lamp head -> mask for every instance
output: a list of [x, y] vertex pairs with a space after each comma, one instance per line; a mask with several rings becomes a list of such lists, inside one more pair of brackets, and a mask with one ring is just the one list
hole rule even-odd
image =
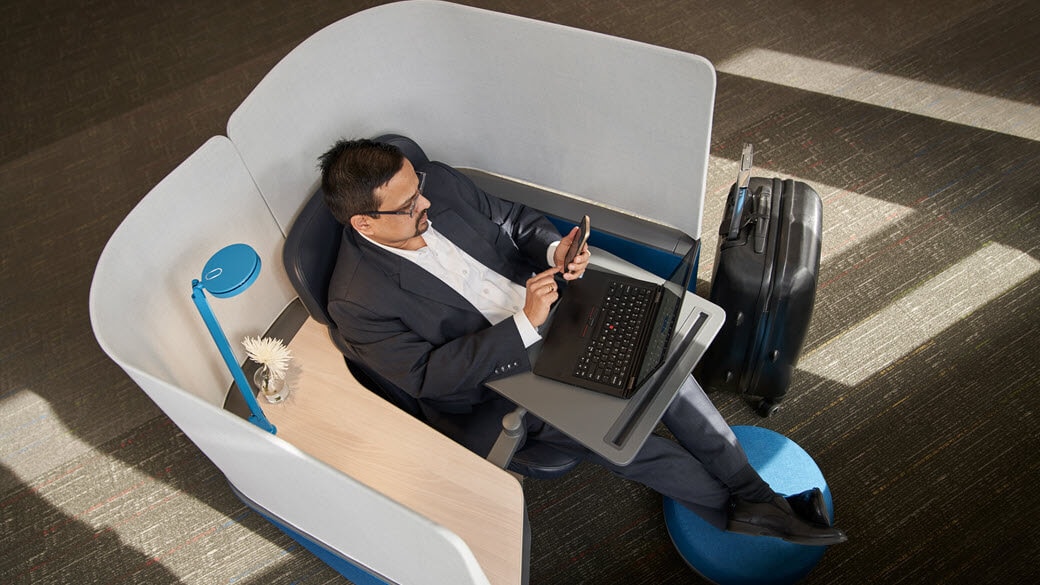
[[216, 298], [226, 298], [236, 296], [248, 288], [257, 278], [260, 272], [261, 260], [256, 251], [250, 245], [239, 243], [230, 245], [216, 252], [208, 261], [203, 270], [201, 280], [201, 286]]

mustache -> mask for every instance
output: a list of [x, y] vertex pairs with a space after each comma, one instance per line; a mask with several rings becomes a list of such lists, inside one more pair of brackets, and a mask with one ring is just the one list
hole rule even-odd
[[[422, 227], [422, 223], [427, 219], [427, 210], [424, 210], [419, 216], [416, 220], [415, 225], [415, 232], [416, 236], [420, 236], [423, 232], [427, 231]], [[427, 227], [428, 229], [429, 223]]]

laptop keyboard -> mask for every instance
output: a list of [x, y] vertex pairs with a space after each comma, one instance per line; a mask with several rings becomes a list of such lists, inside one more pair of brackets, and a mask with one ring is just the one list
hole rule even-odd
[[636, 344], [656, 289], [637, 286], [621, 282], [612, 282], [608, 290], [608, 295], [600, 309], [600, 326], [593, 333], [583, 355], [578, 360], [574, 376], [619, 388], [625, 388], [630, 382], [632, 366], [635, 355]]

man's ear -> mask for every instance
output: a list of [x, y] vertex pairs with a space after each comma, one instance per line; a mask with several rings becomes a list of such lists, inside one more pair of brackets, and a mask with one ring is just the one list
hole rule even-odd
[[353, 228], [360, 233], [367, 235], [370, 235], [372, 230], [371, 218], [366, 215], [355, 215], [350, 218], [350, 223]]

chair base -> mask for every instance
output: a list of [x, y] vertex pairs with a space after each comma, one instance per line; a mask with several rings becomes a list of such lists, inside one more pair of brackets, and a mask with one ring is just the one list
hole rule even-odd
[[[750, 536], [721, 531], [670, 498], [664, 498], [665, 519], [669, 534], [677, 550], [690, 567], [706, 579], [718, 585], [777, 585], [794, 583], [806, 577], [823, 556], [827, 547], [798, 545], [775, 538]], [[751, 464], [776, 492], [789, 496], [818, 486], [823, 491], [832, 519], [834, 515], [831, 495], [823, 476], [813, 459], [793, 441], [771, 430], [748, 426], [734, 426], [734, 431], [745, 450]]]

